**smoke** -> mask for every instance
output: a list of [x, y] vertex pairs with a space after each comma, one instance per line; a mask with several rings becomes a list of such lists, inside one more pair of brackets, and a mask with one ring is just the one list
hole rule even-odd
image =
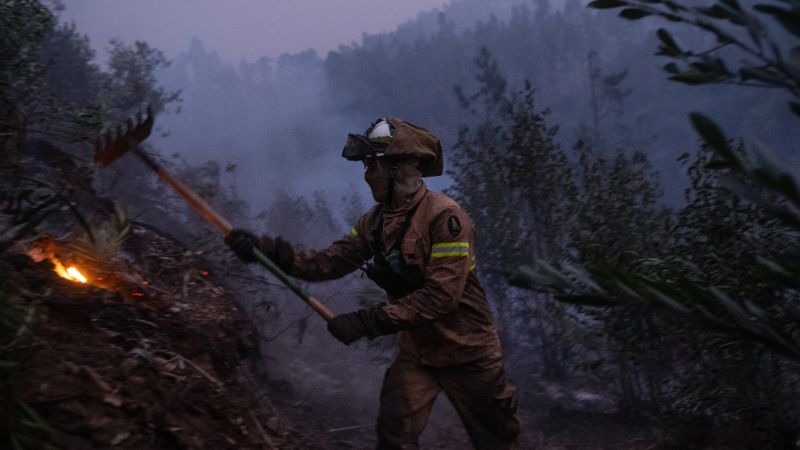
[[252, 63], [242, 62], [236, 67], [224, 62], [218, 55], [205, 49], [200, 40], [194, 39], [189, 50], [179, 55], [170, 68], [161, 74], [162, 83], [170, 89], [181, 89], [183, 101], [181, 114], [165, 116], [160, 120], [162, 128], [170, 131], [167, 136], [154, 141], [154, 145], [164, 154], [176, 153], [193, 166], [213, 158], [231, 168], [227, 176], [236, 186], [240, 195], [257, 211], [268, 206], [276, 190], [281, 189], [308, 196], [315, 190], [325, 190], [333, 199], [343, 196], [360, 176], [359, 167], [340, 158], [339, 154], [346, 131], [361, 129], [362, 125], [347, 119], [326, 114], [320, 107], [325, 87], [319, 56], [311, 50], [295, 55], [284, 55], [276, 61], [264, 58]]
[[[462, 0], [438, 12], [420, 14], [416, 20], [401, 25], [395, 33], [372, 36], [323, 57], [313, 50], [233, 64], [195, 39], [159, 77], [167, 91], [182, 89], [182, 113], [157, 118], [161, 128], [169, 134], [152, 140], [155, 148], [195, 166], [214, 159], [226, 167], [224, 185], [232, 185], [254, 212], [269, 211], [256, 226], [258, 231], [283, 234], [292, 241], [319, 248], [347, 231], [355, 213], [337, 207], [339, 199], [358, 197], [364, 206], [373, 203], [359, 165], [339, 157], [347, 132], [362, 132], [373, 119], [385, 115], [400, 116], [428, 127], [443, 140], [446, 155], [456, 140], [458, 126], [471, 120], [467, 112], [460, 110], [451, 89], [460, 83], [468, 93], [474, 91], [475, 58], [481, 45], [490, 48], [513, 92], [528, 77], [535, 83], [537, 109], [550, 109], [548, 124], [561, 126], [558, 138], [562, 145], [572, 146], [586, 124], [591, 122], [588, 51], [597, 49], [597, 61], [605, 79], [627, 70], [623, 88], [633, 92], [624, 99], [624, 110], [612, 110], [600, 127], [609, 131], [609, 142], [621, 145], [624, 134], [634, 150], [646, 149], [653, 165], [666, 174], [665, 190], [677, 200], [686, 186], [675, 160], [683, 152], [695, 152], [697, 145], [686, 116], [693, 109], [712, 115], [727, 129], [757, 132], [785, 130], [778, 139], [795, 140], [785, 132], [789, 115], [768, 93], [757, 98], [730, 94], [726, 87], [704, 87], [702, 95], [669, 81], [659, 67], [665, 62], [650, 55], [657, 46], [652, 28], [623, 29], [615, 17], [597, 19], [573, 1], [556, 13], [548, 12], [543, 1], [529, 11], [514, 1], [490, 2]], [[359, 425], [337, 422], [334, 413], [347, 403], [350, 417], [374, 418], [381, 375], [393, 353], [390, 337], [371, 346], [364, 342], [345, 348], [324, 331], [324, 324], [293, 296], [275, 288], [268, 294], [280, 314], [263, 318], [261, 333], [271, 376], [288, 380], [297, 394], [311, 409], [329, 403], [329, 426]], [[309, 290], [340, 314], [360, 307], [360, 301], [380, 299], [357, 274], [339, 281], [309, 285]], [[339, 223], [270, 207], [284, 195], [312, 198], [316, 191], [324, 191]], [[444, 190], [450, 181], [445, 177], [428, 182], [431, 189]], [[549, 17], [544, 30], [531, 26], [536, 15]], [[334, 80], [328, 71], [334, 63], [346, 65]], [[482, 239], [490, 239], [491, 230], [479, 230]], [[579, 28], [585, 35], [569, 32]]]

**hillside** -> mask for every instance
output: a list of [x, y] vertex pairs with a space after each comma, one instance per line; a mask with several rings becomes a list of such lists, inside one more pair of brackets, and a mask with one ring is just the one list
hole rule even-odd
[[[135, 259], [131, 265], [147, 283], [143, 291], [108, 290], [58, 277], [49, 259], [36, 264], [27, 255], [17, 254], [5, 259], [0, 267], [0, 278], [15, 281], [34, 307], [27, 344], [31, 354], [12, 383], [17, 399], [29, 405], [54, 430], [53, 440], [59, 448], [261, 448], [314, 448], [281, 416], [257, 401], [255, 360], [257, 342], [232, 297], [217, 285], [205, 262], [179, 244], [148, 228], [135, 225], [124, 247]], [[22, 423], [21, 428], [4, 430], [3, 442], [29, 430]], [[0, 415], [9, 418], [9, 410]]]

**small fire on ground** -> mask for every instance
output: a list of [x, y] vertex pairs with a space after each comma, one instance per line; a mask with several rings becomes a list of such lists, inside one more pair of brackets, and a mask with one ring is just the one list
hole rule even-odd
[[71, 262], [61, 254], [59, 245], [53, 238], [48, 236], [33, 243], [26, 252], [34, 261], [39, 262], [49, 260], [54, 266], [54, 270], [59, 276], [78, 284], [88, 284], [106, 290], [120, 293], [128, 300], [149, 298], [147, 291], [148, 282], [129, 268], [116, 261], [106, 261], [103, 268], [80, 266]]
[[51, 258], [51, 262], [55, 265], [55, 271], [58, 275], [71, 281], [83, 283], [87, 283], [88, 281], [86, 277], [74, 266], [70, 266], [65, 268], [63, 264], [56, 258]]
[[51, 239], [45, 238], [33, 244], [30, 248], [27, 253], [34, 261], [39, 262], [45, 259], [49, 259], [54, 266], [54, 271], [60, 276], [71, 281], [78, 283], [88, 283], [87, 277], [76, 267], [72, 265], [65, 266], [59, 258], [55, 256], [59, 246]]

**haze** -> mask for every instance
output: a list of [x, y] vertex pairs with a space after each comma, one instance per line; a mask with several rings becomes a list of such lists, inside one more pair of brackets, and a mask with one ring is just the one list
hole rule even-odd
[[339, 46], [360, 40], [363, 33], [379, 33], [393, 30], [398, 24], [414, 18], [417, 14], [450, 3], [444, 0], [405, 0], [401, 2], [382, 0], [308, 0], [280, 1], [238, 0], [234, 2], [207, 0], [142, 0], [135, 2], [119, 0], [65, 0], [62, 18], [65, 22], [74, 21], [80, 31], [89, 36], [100, 57], [104, 59], [103, 49], [111, 38], [118, 37], [127, 42], [142, 40], [162, 50], [169, 59], [188, 47], [192, 37], [197, 37], [211, 50], [217, 52], [223, 59], [236, 62], [242, 59], [254, 60], [263, 56], [276, 57], [284, 53], [292, 53], [312, 48], [323, 54]]

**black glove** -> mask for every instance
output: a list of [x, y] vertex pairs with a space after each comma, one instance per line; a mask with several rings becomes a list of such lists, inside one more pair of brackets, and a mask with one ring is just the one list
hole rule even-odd
[[248, 231], [240, 229], [233, 229], [225, 238], [225, 242], [242, 261], [250, 263], [256, 261], [255, 257], [252, 251], [254, 247], [261, 249], [259, 245], [260, 243], [258, 237]]
[[294, 251], [292, 246], [287, 242], [279, 237], [275, 239], [265, 236], [258, 237], [248, 231], [240, 229], [234, 229], [225, 237], [225, 242], [242, 261], [250, 263], [257, 261], [252, 250], [254, 246], [285, 272], [291, 270], [294, 257]]
[[371, 340], [379, 336], [394, 333], [399, 331], [399, 327], [393, 323], [384, 309], [382, 303], [366, 309], [361, 309], [357, 311], [336, 316], [328, 322], [327, 328], [330, 333], [344, 344], [348, 345], [358, 339], [365, 336]]

